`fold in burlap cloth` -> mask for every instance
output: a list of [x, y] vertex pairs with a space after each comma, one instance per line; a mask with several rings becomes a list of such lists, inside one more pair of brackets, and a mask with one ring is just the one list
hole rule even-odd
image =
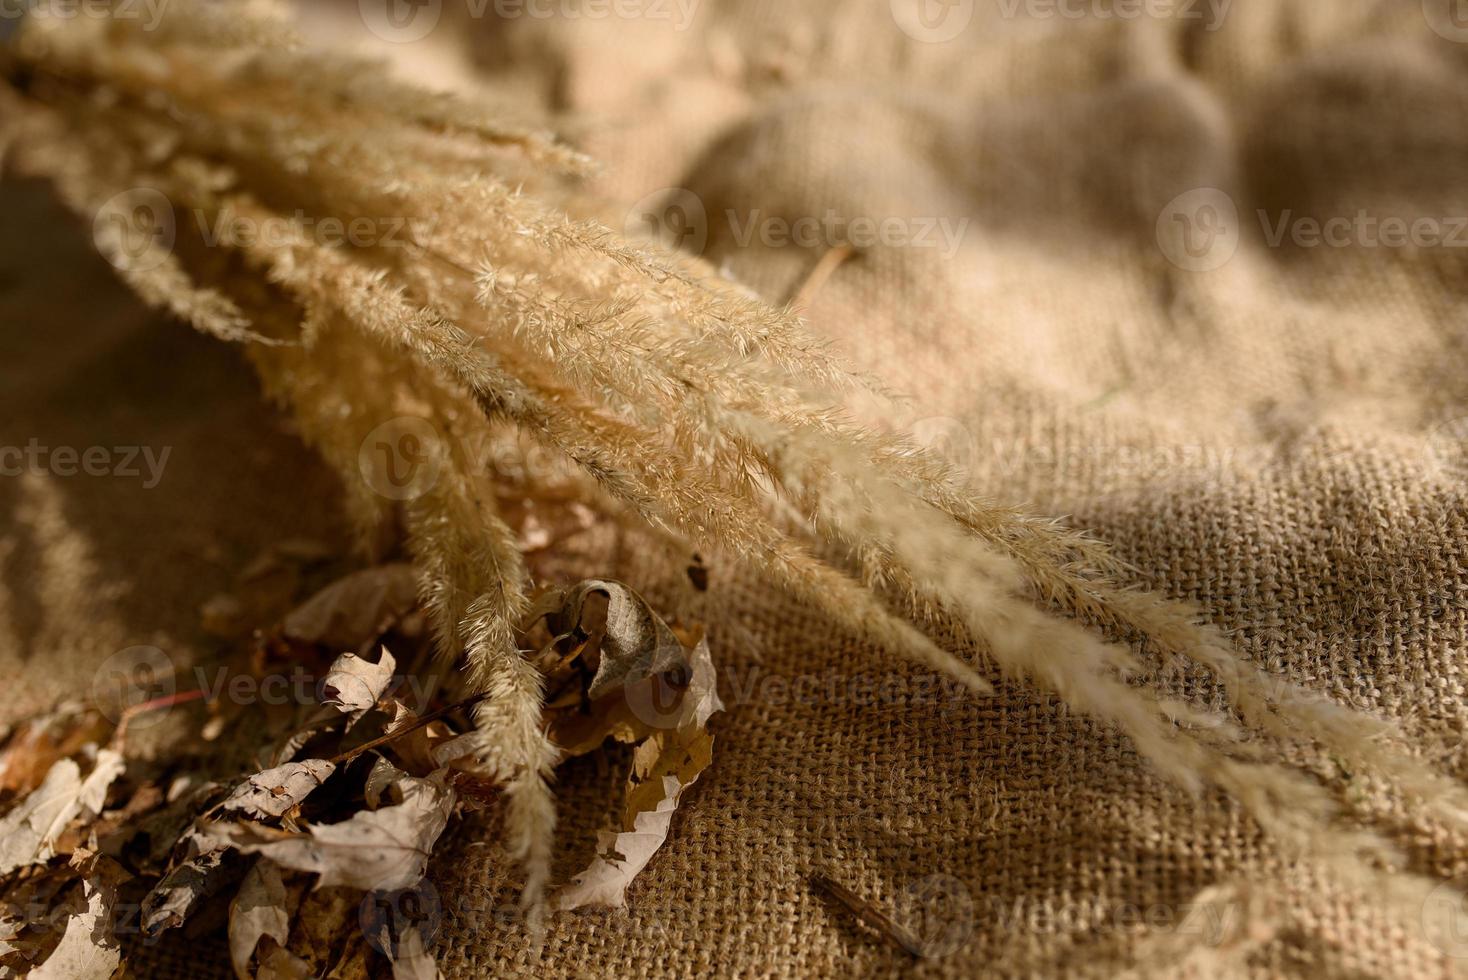
[[[465, 24], [478, 77], [539, 101], [608, 171], [594, 185], [616, 227], [636, 202], [657, 214], [671, 187], [690, 190], [705, 209], [706, 255], [770, 301], [788, 301], [827, 249], [740, 242], [750, 222], [817, 216], [968, 220], [957, 248], [872, 246], [839, 266], [809, 302], [809, 319], [860, 367], [915, 395], [910, 417], [886, 421], [942, 440], [987, 494], [1091, 528], [1137, 568], [1136, 583], [1198, 602], [1254, 661], [1338, 700], [1397, 719], [1446, 770], [1463, 777], [1465, 602], [1468, 326], [1461, 303], [1468, 277], [1468, 51], [1429, 2], [1183, 4], [1196, 18], [1106, 17], [1107, 5], [1018, 6], [980, 0], [957, 38], [933, 44], [885, 0], [703, 0], [688, 30], [672, 19], [488, 19]], [[1169, 976], [1186, 957], [1262, 974], [1435, 976], [1464, 961], [1422, 944], [1285, 860], [1227, 800], [1190, 798], [1149, 774], [1122, 737], [1013, 685], [982, 702], [922, 686], [922, 673], [846, 638], [804, 610], [716, 568], [713, 588], [742, 615], [750, 640], [716, 649], [728, 712], [716, 721], [716, 762], [682, 806], [670, 842], [633, 887], [627, 912], [559, 915], [538, 958], [511, 921], [516, 889], [491, 816], [463, 825], [430, 870], [445, 913], [435, 952], [445, 974], [843, 976], [895, 970], [912, 962], [810, 885], [818, 871], [937, 936], [920, 974], [1114, 972], [1134, 962]], [[41, 187], [7, 185], [0, 253], [4, 445], [172, 446], [161, 484], [30, 475], [0, 479], [0, 644], [14, 717], [88, 689], [95, 666], [117, 649], [151, 642], [186, 663], [213, 655], [195, 610], [267, 543], [288, 535], [344, 536], [334, 484], [264, 404], [239, 354], [139, 309]], [[583, 759], [561, 773], [563, 875], [586, 854], [615, 794], [616, 778]], [[1187, 253], [1170, 202], [1200, 187], [1238, 208], [1237, 250]], [[1419, 868], [1448, 878], [1468, 871], [1462, 844], [1385, 813]], [[205, 970], [198, 947], [174, 939], [136, 953], [141, 975], [193, 977]], [[1372, 238], [1357, 215], [1436, 220], [1445, 241], [1402, 246]], [[1341, 245], [1270, 244], [1281, 218], [1353, 219]], [[655, 588], [664, 570], [626, 559], [585, 569]]]

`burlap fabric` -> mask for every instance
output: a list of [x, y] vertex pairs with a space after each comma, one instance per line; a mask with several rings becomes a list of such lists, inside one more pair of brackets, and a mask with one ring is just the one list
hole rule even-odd
[[[468, 54], [448, 71], [536, 101], [608, 168], [592, 187], [610, 224], [661, 228], [770, 300], [784, 303], [858, 218], [895, 219], [912, 236], [940, 218], [966, 222], [955, 242], [869, 244], [837, 268], [810, 300], [809, 319], [860, 367], [915, 395], [907, 417], [884, 420], [944, 444], [985, 493], [1091, 528], [1136, 566], [1136, 584], [1197, 601], [1254, 661], [1344, 702], [1398, 719], [1428, 757], [1464, 777], [1465, 596], [1468, 336], [1461, 305], [1468, 268], [1468, 28], [1444, 5], [1403, 0], [1314, 3], [1163, 4], [956, 3], [921, 18], [886, 0], [701, 0], [685, 30], [675, 3], [664, 17], [466, 17], [444, 0], [444, 18], [464, 20]], [[715, 639], [728, 712], [716, 720], [716, 762], [684, 803], [669, 844], [634, 886], [626, 912], [559, 915], [539, 954], [525, 944], [493, 813], [459, 826], [431, 869], [442, 912], [436, 952], [445, 975], [666, 976], [1044, 975], [1218, 968], [1225, 975], [1441, 976], [1468, 964], [1468, 943], [1440, 950], [1278, 852], [1228, 800], [1190, 798], [1150, 775], [1121, 737], [1013, 684], [982, 703], [957, 695], [729, 569], [715, 568], [712, 589], [744, 626]], [[4, 197], [4, 444], [172, 446], [162, 482], [27, 476], [0, 480], [0, 632], [13, 716], [86, 691], [97, 664], [124, 646], [154, 643], [185, 662], [212, 656], [195, 610], [262, 546], [284, 535], [343, 536], [333, 484], [260, 398], [239, 355], [138, 309], [40, 188], [10, 187]], [[562, 772], [562, 874], [584, 861], [617, 796], [618, 767], [580, 759]], [[1450, 878], [1468, 872], [1462, 841], [1390, 808], [1363, 779], [1356, 792], [1408, 848], [1417, 869]], [[817, 872], [834, 878], [932, 940], [921, 959], [896, 950], [811, 886]], [[229, 969], [220, 949], [173, 941], [136, 953], [143, 975], [191, 977]], [[588, 558], [586, 573], [627, 578], [654, 595], [679, 570], [646, 566], [634, 552]], [[783, 242], [779, 223], [832, 216], [804, 244]], [[1309, 222], [1335, 218], [1331, 241], [1314, 245]]]

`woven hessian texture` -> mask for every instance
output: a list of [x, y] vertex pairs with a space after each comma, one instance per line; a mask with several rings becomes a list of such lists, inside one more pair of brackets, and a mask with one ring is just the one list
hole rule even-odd
[[[533, 97], [607, 168], [589, 190], [615, 228], [686, 189], [704, 208], [696, 242], [715, 264], [772, 302], [788, 302], [828, 248], [740, 242], [751, 221], [821, 217], [968, 221], [952, 247], [876, 245], [840, 264], [810, 300], [809, 319], [862, 369], [915, 396], [902, 417], [881, 420], [942, 444], [986, 494], [1094, 531], [1136, 568], [1135, 584], [1198, 603], [1252, 661], [1342, 702], [1395, 719], [1442, 769], [1464, 778], [1468, 422], [1468, 121], [1468, 51], [1417, 1], [1183, 3], [1193, 17], [1106, 16], [1107, 4], [1074, 4], [1086, 17], [1044, 16], [1050, 5], [978, 0], [964, 29], [947, 43], [912, 38], [887, 0], [702, 0], [693, 20], [522, 19], [468, 22], [474, 64], [487, 84]], [[557, 915], [539, 953], [526, 944], [494, 813], [459, 823], [430, 869], [444, 912], [435, 952], [446, 976], [929, 976], [1114, 974], [1135, 965], [1151, 977], [1216, 967], [1224, 976], [1440, 976], [1465, 965], [1278, 852], [1236, 805], [1215, 796], [1194, 799], [1151, 776], [1124, 739], [1015, 684], [980, 702], [838, 632], [814, 614], [730, 570], [715, 568], [712, 590], [745, 630], [714, 637], [727, 712], [715, 719], [715, 763], [684, 801], [668, 844], [631, 890], [627, 911]], [[211, 656], [195, 610], [251, 556], [282, 535], [343, 535], [334, 485], [265, 405], [238, 354], [137, 309], [74, 230], [38, 243], [26, 229], [63, 221], [35, 187], [5, 195], [3, 442], [174, 446], [167, 478], [156, 489], [47, 477], [0, 480], [0, 644], [14, 717], [84, 690], [101, 659], [131, 644], [155, 643], [185, 662]], [[620, 764], [580, 759], [560, 774], [560, 874], [577, 870], [616, 801]], [[1468, 875], [1464, 842], [1391, 807], [1363, 780], [1356, 792], [1424, 873]], [[1357, 220], [1340, 246], [1269, 241], [1280, 220], [1433, 218], [1448, 244], [1384, 245]], [[825, 874], [934, 939], [925, 958], [898, 951], [811, 885]], [[1236, 209], [1237, 248], [1190, 254], [1186, 219], [1213, 220], [1178, 196], [1200, 189]], [[200, 950], [169, 942], [140, 960], [153, 976], [201, 976]], [[639, 566], [634, 556], [584, 573], [630, 580], [655, 598], [671, 570]], [[1181, 674], [1163, 682], [1206, 696], [1202, 678]]]

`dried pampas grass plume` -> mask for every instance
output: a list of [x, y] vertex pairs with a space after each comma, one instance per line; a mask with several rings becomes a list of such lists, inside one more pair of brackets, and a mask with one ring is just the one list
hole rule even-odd
[[[139, 295], [220, 338], [245, 344], [269, 392], [290, 408], [307, 438], [344, 477], [351, 512], [365, 535], [400, 525], [420, 573], [443, 657], [464, 659], [470, 684], [489, 695], [478, 714], [483, 759], [507, 790], [509, 846], [526, 868], [525, 905], [539, 911], [549, 876], [554, 809], [548, 784], [557, 753], [541, 728], [541, 679], [514, 641], [526, 605], [527, 573], [485, 474], [452, 448], [443, 452], [434, 489], [403, 505], [371, 492], [357, 474], [357, 450], [372, 428], [403, 415], [427, 416], [464, 446], [505, 422], [574, 464], [603, 500], [694, 549], [725, 553], [859, 636], [989, 692], [990, 679], [935, 640], [956, 630], [1003, 676], [1036, 684], [1078, 711], [1119, 727], [1163, 774], [1188, 790], [1225, 789], [1286, 845], [1316, 856], [1342, 876], [1406, 904], [1420, 899], [1424, 882], [1375, 870], [1396, 858], [1381, 837], [1338, 828], [1332, 795], [1302, 772], [1263, 761], [1256, 735], [1307, 741], [1452, 821], [1468, 822], [1464, 789], [1392, 747], [1385, 726], [1285, 684], [1249, 665], [1187, 608], [1121, 586], [1118, 567], [1092, 539], [974, 497], [928, 452], [853, 424], [839, 406], [853, 389], [883, 395], [808, 336], [797, 317], [754, 301], [697, 261], [641, 247], [564, 213], [565, 182], [587, 163], [551, 139], [450, 98], [419, 94], [358, 63], [302, 51], [287, 29], [249, 4], [173, 1], [157, 31], [124, 19], [54, 18], [41, 3], [3, 54], [0, 129], [13, 169], [50, 178], [72, 209], [90, 220], [145, 187], [197, 221], [177, 221], [171, 243], [98, 240]], [[1209, 668], [1230, 692], [1234, 714], [1211, 713], [1127, 681], [1139, 658], [1099, 635], [1101, 626]], [[323, 243], [299, 217], [400, 226], [397, 242]], [[270, 228], [276, 233], [209, 241], [207, 229]]]

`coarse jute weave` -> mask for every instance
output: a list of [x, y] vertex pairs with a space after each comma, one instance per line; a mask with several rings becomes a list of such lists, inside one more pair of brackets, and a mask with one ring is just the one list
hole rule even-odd
[[[589, 190], [609, 224], [633, 227], [649, 215], [771, 302], [787, 302], [836, 239], [823, 231], [813, 247], [762, 240], [780, 219], [899, 219], [908, 230], [965, 220], [956, 242], [865, 247], [837, 268], [810, 300], [809, 319], [861, 368], [914, 395], [908, 417], [883, 420], [941, 442], [986, 493], [1092, 530], [1136, 567], [1136, 584], [1197, 602], [1256, 663], [1338, 700], [1395, 719], [1444, 770], [1466, 778], [1464, 673], [1468, 668], [1468, 226], [1468, 37], [1443, 5], [1403, 0], [1172, 5], [1048, 4], [982, 0], [933, 9], [967, 19], [955, 37], [885, 0], [701, 0], [687, 29], [673, 17], [464, 19], [464, 64], [438, 67], [537, 103], [607, 168]], [[430, 871], [444, 913], [435, 952], [446, 975], [624, 976], [1113, 975], [1133, 965], [1156, 977], [1215, 968], [1228, 975], [1437, 977], [1468, 966], [1468, 944], [1438, 950], [1281, 855], [1232, 803], [1192, 798], [1149, 774], [1122, 737], [1016, 685], [983, 702], [964, 697], [744, 578], [716, 567], [711, 588], [745, 630], [714, 637], [727, 712], [715, 720], [715, 764], [683, 803], [669, 843], [632, 889], [628, 911], [559, 915], [539, 954], [525, 944], [494, 814], [461, 825]], [[185, 663], [212, 656], [196, 609], [272, 539], [345, 535], [332, 480], [265, 404], [238, 354], [138, 308], [40, 186], [5, 186], [0, 261], [2, 443], [173, 447], [161, 484], [32, 476], [0, 479], [0, 645], [14, 718], [87, 690], [96, 664], [123, 647], [154, 643]], [[561, 771], [561, 875], [583, 862], [617, 795], [618, 767], [583, 758]], [[817, 872], [925, 928], [933, 954], [914, 961], [811, 887]], [[1468, 876], [1465, 841], [1378, 804], [1419, 871]], [[224, 951], [173, 938], [133, 960], [140, 976], [228, 975]], [[654, 597], [677, 569], [644, 567], [634, 552], [588, 559], [584, 574], [624, 578]], [[1335, 219], [1341, 237], [1312, 247], [1305, 219]], [[1408, 244], [1385, 240], [1389, 217], [1416, 228]], [[1197, 677], [1178, 674], [1170, 683], [1205, 694]]]

